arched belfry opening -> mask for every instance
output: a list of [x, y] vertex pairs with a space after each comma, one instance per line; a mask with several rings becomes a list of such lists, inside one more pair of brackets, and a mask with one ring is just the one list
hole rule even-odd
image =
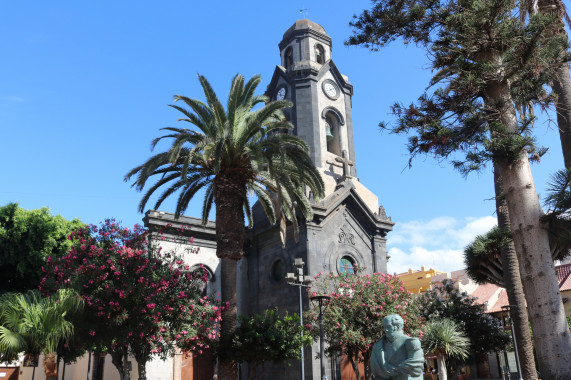
[[322, 117], [324, 120], [324, 125], [326, 140], [327, 147], [327, 151], [341, 157], [342, 148], [341, 143], [341, 135], [343, 130], [344, 120], [342, 116], [339, 111], [332, 107], [328, 107], [322, 111]]
[[325, 128], [327, 144], [327, 151], [331, 153], [335, 154], [339, 156], [341, 155], [340, 143], [339, 142], [340, 126], [338, 121], [336, 117], [329, 113], [325, 116]]
[[285, 68], [287, 69], [292, 67], [293, 65], [293, 49], [291, 46], [286, 49], [285, 56], [284, 61], [285, 59]]
[[325, 51], [322, 45], [320, 44], [316, 44], [315, 47], [315, 59], [318, 64], [324, 64], [325, 62]]

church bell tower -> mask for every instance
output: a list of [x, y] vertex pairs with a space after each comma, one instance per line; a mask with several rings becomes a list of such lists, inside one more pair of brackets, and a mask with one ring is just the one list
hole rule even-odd
[[346, 76], [342, 75], [332, 60], [332, 40], [321, 26], [307, 19], [298, 21], [284, 33], [283, 38], [279, 45], [281, 62], [276, 69], [266, 93], [272, 100], [288, 99], [294, 103], [293, 108], [283, 110], [287, 118], [295, 127], [294, 132], [309, 144], [313, 161], [322, 174], [326, 187], [326, 194], [332, 193], [341, 177], [357, 178], [351, 109], [351, 99], [353, 92], [353, 87]]
[[[282, 245], [278, 226], [270, 225], [259, 203], [253, 206], [254, 229], [248, 231], [244, 259], [239, 262], [240, 277], [245, 280], [240, 284], [242, 313], [262, 313], [267, 309], [278, 308], [279, 312], [299, 313], [299, 290], [285, 282], [285, 273], [293, 272], [296, 258], [305, 262], [304, 273], [313, 277], [320, 272], [338, 274], [354, 273], [359, 268], [363, 273], [387, 272], [386, 234], [392, 230], [394, 224], [379, 204], [378, 197], [361, 183], [357, 176], [352, 109], [353, 88], [348, 78], [339, 71], [332, 58], [332, 41], [323, 27], [305, 18], [296, 22], [285, 32], [279, 45], [280, 59], [265, 94], [272, 100], [290, 100], [294, 106], [283, 110], [287, 118], [295, 126], [292, 132], [307, 142], [310, 148], [310, 156], [321, 174], [325, 185], [325, 197], [320, 200], [312, 200], [313, 220], [298, 217], [299, 236], [296, 242], [289, 228], [286, 243]], [[288, 367], [273, 364], [266, 367], [267, 380], [300, 378], [298, 364]], [[305, 350], [305, 379], [320, 379], [319, 360], [315, 358], [319, 347], [315, 344], [312, 350]], [[340, 369], [343, 365], [343, 358], [328, 358], [326, 373], [330, 379], [340, 379]], [[303, 296], [303, 309], [307, 310], [310, 301]]]

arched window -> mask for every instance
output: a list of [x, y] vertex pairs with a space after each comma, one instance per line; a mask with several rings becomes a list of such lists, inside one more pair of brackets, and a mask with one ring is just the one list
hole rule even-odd
[[350, 256], [346, 255], [341, 257], [338, 264], [338, 272], [341, 274], [354, 274], [356, 269], [356, 263], [354, 259]]
[[214, 274], [210, 268], [204, 265], [200, 264], [192, 267], [191, 270], [194, 273], [198, 274], [202, 278], [206, 279], [206, 282], [201, 285], [202, 295], [205, 296], [213, 292], [214, 290], [212, 284], [215, 280]]
[[339, 122], [335, 116], [329, 113], [325, 117], [325, 129], [327, 145], [327, 151], [334, 154], [340, 156], [341, 154], [339, 134], [340, 134]]
[[315, 46], [315, 50], [316, 62], [320, 64], [323, 64], [325, 61], [325, 54], [324, 49], [321, 44], [316, 44]]
[[293, 64], [293, 50], [291, 46], [287, 48], [285, 54], [285, 65], [286, 69], [290, 68]]
[[283, 260], [282, 259], [279, 259], [275, 260], [271, 267], [270, 277], [273, 282], [278, 283], [282, 281], [282, 280], [285, 276], [285, 265]]

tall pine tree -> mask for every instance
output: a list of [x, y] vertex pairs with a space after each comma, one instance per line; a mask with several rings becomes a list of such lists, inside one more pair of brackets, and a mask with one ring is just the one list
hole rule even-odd
[[455, 167], [464, 173], [479, 169], [487, 162], [492, 161], [502, 180], [510, 221], [510, 229], [518, 257], [542, 379], [571, 379], [571, 336], [568, 329], [550, 251], [547, 230], [542, 218], [544, 214], [538, 199], [529, 164], [529, 158], [538, 158], [541, 153], [535, 146], [530, 131], [531, 120], [516, 111], [512, 94], [519, 94], [518, 102], [524, 100], [537, 102], [549, 100], [543, 86], [552, 82], [568, 47], [565, 37], [549, 33], [561, 21], [549, 14], [534, 14], [524, 20], [520, 17], [518, 3], [507, 0], [472, 0], [450, 1], [426, 0], [375, 0], [371, 10], [363, 12], [351, 25], [357, 30], [348, 43], [376, 49], [398, 38], [417, 43], [428, 51], [435, 74], [431, 80], [432, 93], [422, 95], [416, 104], [408, 106], [397, 104], [393, 108], [399, 123], [392, 130], [397, 133], [413, 133], [408, 142], [411, 155], [428, 154], [452, 159]]

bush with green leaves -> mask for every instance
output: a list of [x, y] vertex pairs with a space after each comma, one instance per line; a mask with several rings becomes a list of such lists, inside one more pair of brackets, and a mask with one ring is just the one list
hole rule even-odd
[[[264, 314], [240, 315], [239, 320], [240, 324], [231, 336], [222, 336], [217, 351], [218, 358], [224, 362], [233, 361], [250, 364], [250, 378], [263, 375], [263, 367], [265, 362], [271, 361], [275, 363], [280, 363], [292, 359], [299, 359], [301, 347], [311, 345], [313, 341], [309, 329], [301, 326], [298, 314], [288, 315], [279, 315], [277, 310], [266, 310]], [[262, 370], [258, 372], [260, 365]]]
[[499, 320], [484, 312], [484, 305], [475, 303], [476, 299], [470, 296], [465, 292], [460, 292], [457, 288], [454, 281], [450, 280], [444, 280], [441, 286], [423, 293], [419, 298], [420, 310], [422, 314], [429, 322], [433, 320], [450, 319], [456, 322], [469, 339], [471, 344], [471, 350], [477, 354], [492, 351], [498, 351], [504, 349], [509, 342], [509, 337], [505, 334], [503, 329]]

